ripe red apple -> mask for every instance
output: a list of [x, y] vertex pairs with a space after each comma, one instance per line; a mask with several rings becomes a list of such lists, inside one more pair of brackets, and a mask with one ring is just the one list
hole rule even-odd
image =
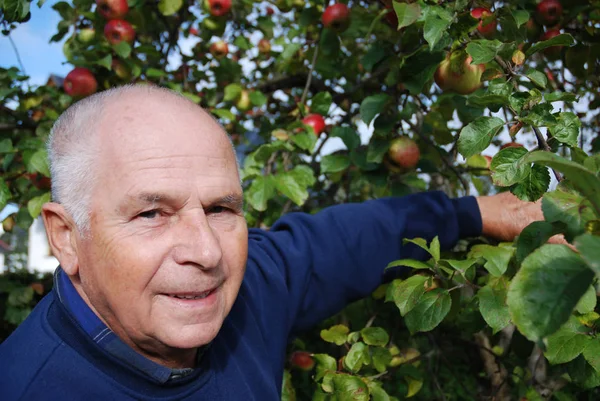
[[274, 9], [272, 7], [268, 7], [267, 6], [266, 11], [267, 16], [270, 16], [274, 14]]
[[189, 33], [190, 35], [194, 35], [197, 36], [199, 32], [197, 29], [192, 27], [191, 29], [190, 27]]
[[537, 10], [536, 8], [538, 19], [545, 25], [553, 25], [557, 23], [562, 15], [563, 11], [562, 5], [559, 0], [542, 0], [537, 6]]
[[246, 111], [250, 109], [251, 105], [251, 101], [249, 96], [249, 92], [246, 90], [242, 90], [240, 94], [236, 103], [236, 108], [241, 111]]
[[208, 10], [211, 15], [218, 17], [222, 16], [226, 14], [230, 11], [231, 7], [231, 0], [208, 0]]
[[124, 20], [114, 19], [107, 22], [104, 29], [104, 33], [106, 38], [111, 45], [116, 45], [121, 42], [124, 41], [130, 44], [134, 41], [135, 35], [135, 31], [130, 23]]
[[269, 40], [263, 38], [263, 39], [260, 40], [258, 44], [258, 49], [260, 53], [265, 54], [269, 54], [271, 50], [271, 46]]
[[420, 158], [420, 151], [416, 143], [408, 137], [400, 137], [392, 140], [388, 154], [388, 155], [395, 164], [403, 168], [410, 169], [414, 168], [417, 164]]
[[324, 118], [321, 115], [317, 114], [308, 114], [302, 121], [303, 123], [312, 127], [314, 131], [315, 135], [319, 136], [325, 129], [326, 126]]
[[214, 42], [210, 47], [210, 52], [215, 58], [219, 59], [227, 55], [228, 53], [228, 45], [226, 42], [222, 41], [217, 41], [219, 42]]
[[101, 16], [108, 20], [115, 19], [123, 19], [128, 12], [129, 8], [127, 0], [96, 0], [97, 9]]
[[303, 370], [308, 371], [312, 370], [315, 364], [314, 360], [310, 353], [303, 351], [296, 351], [291, 354], [290, 358], [290, 362], [292, 366], [296, 367]]
[[477, 29], [483, 36], [488, 37], [493, 36], [496, 31], [497, 25], [496, 19], [493, 14], [489, 9], [481, 7], [471, 9], [471, 16], [479, 21]]
[[[561, 51], [563, 46], [552, 46], [543, 50], [544, 53], [549, 59], [554, 60], [560, 58]], [[540, 41], [548, 40], [556, 36], [560, 35], [560, 30], [552, 28], [548, 30], [540, 37]]]
[[350, 13], [348, 8], [346, 4], [341, 3], [337, 3], [326, 8], [326, 9], [322, 15], [322, 19], [323, 25], [327, 28], [339, 33], [343, 32], [349, 27], [350, 23]]
[[507, 148], [512, 148], [510, 147], [519, 148], [525, 147], [521, 144], [516, 142], [510, 142], [501, 146], [500, 150]]
[[471, 65], [472, 57], [465, 52], [454, 52], [447, 55], [445, 60], [441, 62], [434, 75], [435, 83], [444, 91], [453, 91], [460, 94], [466, 95], [471, 93], [478, 89], [482, 85], [481, 81], [481, 77], [485, 69], [485, 64]]
[[95, 93], [97, 89], [97, 81], [93, 74], [87, 68], [79, 67], [75, 67], [66, 77], [63, 84], [64, 91], [69, 95], [76, 98], [85, 97]]
[[487, 155], [483, 155], [483, 156], [486, 160], [486, 168], [489, 169], [490, 169], [492, 158], [491, 156]]

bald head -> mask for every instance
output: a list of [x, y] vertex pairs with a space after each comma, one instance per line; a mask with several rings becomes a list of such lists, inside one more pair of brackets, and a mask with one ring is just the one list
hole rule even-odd
[[166, 135], [177, 145], [177, 134], [183, 132], [177, 124], [185, 116], [186, 125], [185, 134], [197, 133], [199, 141], [195, 144], [201, 146], [203, 141], [212, 142], [225, 142], [237, 166], [237, 162], [230, 139], [216, 120], [199, 106], [177, 93], [167, 89], [149, 85], [128, 85], [97, 93], [74, 104], [62, 114], [53, 127], [48, 142], [48, 153], [52, 182], [52, 195], [54, 201], [62, 204], [72, 217], [80, 231], [84, 233], [89, 229], [89, 209], [94, 187], [98, 183], [98, 174], [110, 174], [111, 168], [102, 163], [102, 159], [106, 157], [106, 152], [121, 152], [121, 158], [127, 158], [127, 152], [143, 151], [145, 147], [165, 146], [170, 141], [164, 141]]

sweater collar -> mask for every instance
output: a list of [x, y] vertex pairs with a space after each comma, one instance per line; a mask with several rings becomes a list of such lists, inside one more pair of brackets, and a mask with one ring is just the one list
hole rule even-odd
[[[80, 296], [69, 277], [59, 266], [54, 273], [54, 286], [58, 298], [68, 312], [96, 345], [126, 365], [137, 370], [161, 384], [189, 375], [195, 370], [191, 368], [177, 369], [171, 369], [156, 363], [138, 353], [125, 343], [109, 328], [105, 325]], [[199, 359], [202, 352], [198, 352]]]

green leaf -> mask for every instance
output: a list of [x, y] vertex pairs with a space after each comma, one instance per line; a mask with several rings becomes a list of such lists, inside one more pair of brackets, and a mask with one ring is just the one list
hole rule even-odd
[[393, 1], [393, 7], [398, 19], [398, 25], [397, 29], [400, 30], [400, 29], [411, 25], [418, 20], [421, 14], [421, 9], [419, 3], [414, 3], [410, 4]]
[[328, 329], [321, 330], [320, 335], [323, 340], [330, 343], [334, 343], [339, 346], [346, 343], [347, 336], [349, 332], [349, 328], [344, 325], [335, 325]]
[[289, 60], [296, 55], [297, 52], [301, 49], [302, 45], [299, 43], [291, 43], [287, 45], [286, 45], [284, 49], [281, 54], [280, 54], [278, 59], [281, 61], [287, 61]]
[[212, 112], [214, 114], [218, 117], [224, 119], [231, 121], [235, 121], [236, 119], [235, 115], [229, 110], [227, 109], [213, 109]]
[[392, 296], [394, 301], [400, 312], [401, 316], [406, 316], [417, 304], [425, 292], [425, 284], [429, 277], [418, 275], [414, 275], [403, 281], [398, 285], [394, 287]]
[[532, 252], [523, 262], [521, 268], [517, 273], [510, 286], [507, 301], [512, 319], [521, 333], [533, 342], [556, 332], [568, 319], [579, 300], [590, 285], [594, 276], [593, 272], [589, 269], [579, 255], [565, 245], [553, 245], [547, 244]]
[[473, 58], [471, 64], [483, 64], [488, 63], [494, 59], [494, 58], [502, 48], [503, 43], [496, 39], [494, 40], [488, 40], [483, 39], [479, 40], [474, 40], [470, 42], [467, 46], [466, 51]]
[[531, 170], [530, 174], [525, 179], [521, 180], [518, 184], [511, 188], [511, 192], [523, 201], [536, 201], [541, 198], [548, 189], [551, 180], [549, 172], [546, 167], [538, 165], [534, 165]]
[[320, 92], [315, 95], [312, 99], [310, 106], [311, 112], [320, 114], [326, 117], [332, 104], [332, 95], [328, 92]]
[[570, 362], [582, 353], [589, 344], [591, 338], [589, 336], [589, 329], [583, 325], [572, 315], [567, 322], [558, 331], [547, 338], [547, 348], [545, 354], [546, 357], [551, 364], [557, 364]]
[[182, 6], [183, 4], [183, 0], [159, 0], [158, 4], [158, 8], [160, 13], [165, 16], [169, 16], [174, 14], [178, 12]]
[[596, 338], [590, 338], [587, 345], [583, 351], [583, 355], [586, 361], [598, 372], [600, 372], [600, 339]]
[[243, 89], [241, 85], [236, 83], [234, 83], [227, 85], [224, 89], [224, 101], [233, 101], [237, 99], [240, 95]]
[[290, 140], [297, 146], [301, 149], [305, 150], [312, 153], [312, 151], [317, 141], [317, 137], [314, 133], [310, 132], [300, 132], [302, 133], [295, 134], [290, 137]]
[[430, 49], [435, 49], [437, 44], [441, 41], [444, 36], [448, 36], [447, 32], [452, 20], [451, 15], [448, 19], [447, 12], [442, 7], [430, 6], [427, 10], [429, 11], [426, 16], [423, 32], [424, 39], [428, 42]]
[[492, 140], [502, 127], [504, 123], [502, 119], [495, 117], [479, 117], [470, 123], [461, 130], [458, 142], [458, 151], [466, 158], [476, 154], [479, 154], [489, 146]]
[[267, 208], [267, 202], [275, 196], [275, 185], [271, 176], [257, 176], [252, 182], [248, 190], [245, 192], [246, 198], [251, 206], [258, 211], [265, 211]]
[[309, 195], [306, 186], [300, 185], [297, 181], [291, 174], [287, 173], [281, 173], [274, 176], [276, 189], [299, 206], [302, 206], [307, 199]]
[[376, 43], [372, 45], [362, 58], [361, 62], [366, 71], [372, 71], [375, 66], [381, 61], [385, 59], [389, 56], [388, 52], [385, 47], [383, 47], [380, 43]]
[[486, 262], [483, 267], [491, 274], [496, 277], [503, 275], [506, 271], [511, 258], [514, 252], [514, 248], [509, 248], [509, 247], [480, 244], [473, 246], [469, 254], [468, 258], [484, 258]]
[[435, 236], [431, 242], [430, 245], [430, 253], [432, 256], [435, 262], [438, 262], [440, 259], [440, 246], [439, 237]]
[[597, 276], [600, 276], [600, 237], [594, 235], [588, 234], [583, 234], [575, 238], [574, 244], [583, 259], [591, 269], [595, 272]]
[[7, 22], [16, 22], [23, 21], [26, 17], [30, 9], [30, 5], [29, 1], [25, 0], [4, 0], [2, 9], [3, 17]]
[[28, 201], [27, 206], [30, 215], [33, 219], [37, 218], [40, 214], [42, 209], [43, 204], [49, 202], [51, 198], [50, 192], [47, 192], [42, 195], [35, 197]]
[[382, 347], [386, 345], [389, 341], [389, 336], [385, 329], [378, 327], [368, 327], [362, 329], [360, 333], [364, 342], [368, 345], [376, 346], [380, 346]]
[[364, 365], [368, 365], [370, 361], [369, 349], [367, 345], [361, 342], [356, 342], [358, 343], [353, 344], [351, 348], [346, 355], [344, 359], [344, 366], [354, 373], [358, 372], [362, 367]]
[[524, 24], [529, 20], [530, 16], [529, 12], [525, 10], [521, 10], [511, 9], [511, 12], [514, 19], [516, 23], [517, 27], [519, 27]]
[[526, 56], [528, 57], [532, 55], [541, 50], [554, 46], [569, 46], [575, 43], [573, 37], [569, 34], [560, 34], [548, 40], [539, 42], [535, 44], [526, 51]]
[[130, 44], [125, 41], [122, 41], [117, 44], [113, 46], [113, 50], [123, 59], [125, 59], [129, 58], [132, 49]]
[[325, 354], [314, 354], [313, 357], [316, 363], [316, 369], [315, 376], [314, 380], [317, 381], [321, 380], [327, 372], [333, 372], [337, 371], [337, 363], [335, 359], [329, 355]]
[[7, 153], [9, 153], [13, 151], [13, 147], [11, 139], [7, 138], [0, 141], [0, 154]]
[[264, 95], [261, 91], [255, 90], [251, 92], [250, 92], [249, 96], [251, 103], [255, 106], [260, 107], [266, 104], [268, 99], [266, 95]]
[[148, 68], [146, 72], [146, 76], [148, 77], [155, 78], [159, 78], [165, 76], [166, 76], [166, 72], [163, 70], [155, 68]]
[[494, 157], [491, 162], [492, 178], [495, 185], [502, 186], [509, 186], [517, 183], [525, 179], [529, 174], [531, 170], [530, 164], [522, 162], [523, 157], [528, 153], [527, 149], [510, 147], [500, 150]]
[[600, 180], [596, 175], [579, 164], [568, 160], [550, 152], [540, 151], [534, 151], [523, 158], [523, 163], [539, 163], [563, 172], [577, 190], [587, 197], [594, 207], [597, 214], [600, 214]]
[[291, 373], [285, 368], [282, 383], [282, 388], [281, 401], [296, 401], [296, 394], [295, 389], [292, 382]]
[[428, 264], [424, 262], [418, 260], [410, 259], [403, 259], [401, 260], [397, 260], [392, 262], [387, 265], [386, 269], [395, 267], [402, 266], [410, 267], [416, 269], [431, 269], [432, 267]]
[[346, 155], [335, 154], [333, 155], [328, 155], [323, 157], [321, 161], [321, 173], [334, 173], [346, 170], [350, 165], [350, 158]]
[[575, 308], [578, 313], [583, 314], [593, 312], [596, 306], [597, 302], [597, 297], [595, 288], [592, 284], [579, 301]]
[[532, 252], [544, 244], [553, 236], [560, 233], [564, 230], [565, 226], [564, 224], [558, 222], [552, 223], [544, 221], [537, 221], [528, 225], [519, 235], [516, 246], [516, 259], [519, 264]]
[[569, 102], [573, 102], [577, 100], [577, 98], [575, 94], [571, 93], [555, 91], [555, 92], [544, 94], [544, 98], [547, 102], [562, 101]]
[[360, 138], [356, 131], [350, 127], [343, 127], [335, 126], [331, 132], [330, 137], [337, 137], [341, 138], [348, 150], [352, 150], [358, 147], [361, 143]]
[[249, 40], [245, 37], [241, 35], [237, 36], [233, 43], [235, 46], [242, 50], [249, 50], [253, 47]]
[[[372, 364], [378, 372], [382, 373], [385, 372], [392, 359], [392, 355], [388, 349], [383, 347], [371, 347], [371, 354]], [[372, 398], [373, 401], [376, 398]]]
[[95, 64], [99, 65], [103, 67], [108, 70], [111, 70], [112, 66], [112, 56], [113, 55], [109, 54], [104, 57], [97, 60]]
[[553, 108], [550, 103], [540, 103], [542, 104], [537, 104], [532, 107], [531, 108], [529, 113], [523, 117], [520, 117], [519, 120], [526, 124], [538, 127], [550, 126], [556, 124], [556, 117], [552, 114]]
[[584, 357], [581, 355], [567, 365], [567, 371], [570, 377], [577, 386], [584, 389], [588, 389], [600, 386], [600, 372], [594, 369], [594, 367], [588, 363]]
[[26, 165], [28, 171], [33, 173], [38, 172], [48, 177], [50, 176], [49, 165], [48, 167], [47, 151], [44, 149], [39, 149], [27, 160]]
[[0, 210], [4, 209], [4, 208], [8, 202], [11, 198], [11, 193], [10, 189], [7, 184], [1, 176], [0, 178]]
[[367, 385], [360, 377], [344, 374], [335, 374], [332, 376], [333, 392], [335, 400], [344, 401], [369, 401], [369, 390]]
[[383, 93], [381, 94], [366, 97], [362, 102], [360, 108], [360, 115], [365, 124], [369, 125], [376, 116], [383, 111], [385, 106], [391, 99], [389, 95]]
[[581, 122], [575, 114], [571, 112], [562, 112], [558, 114], [557, 121], [557, 125], [549, 127], [550, 132], [555, 139], [570, 146], [575, 147], [578, 145], [578, 139], [581, 126]]
[[492, 278], [487, 285], [480, 289], [476, 296], [479, 298], [479, 309], [485, 321], [493, 330], [494, 334], [500, 331], [510, 323], [510, 316], [506, 300], [508, 289], [508, 280], [504, 277], [500, 277], [498, 278]]
[[547, 84], [547, 78], [545, 74], [544, 73], [534, 69], [529, 69], [525, 74], [534, 84], [543, 89], [545, 89]]
[[585, 230], [585, 225], [587, 222], [595, 219], [595, 215], [592, 207], [588, 200], [575, 193], [570, 193], [559, 191], [556, 191], [545, 194], [542, 203], [542, 210], [546, 221], [551, 222], [561, 222], [566, 225], [565, 236], [568, 241], [572, 241], [577, 235], [582, 234]]
[[418, 332], [424, 332], [432, 330], [439, 325], [450, 310], [452, 302], [449, 292], [444, 289], [438, 288], [424, 294], [416, 305], [405, 317], [405, 322], [411, 334]]

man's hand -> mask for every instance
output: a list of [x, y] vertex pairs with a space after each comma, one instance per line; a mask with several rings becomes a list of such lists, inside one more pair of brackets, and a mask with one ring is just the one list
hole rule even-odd
[[[541, 208], [541, 199], [535, 202], [528, 202], [522, 201], [509, 192], [505, 192], [497, 195], [477, 197], [477, 201], [479, 206], [482, 219], [483, 231], [483, 235], [494, 238], [501, 241], [513, 241], [515, 237], [519, 235], [524, 228], [534, 221], [539, 221], [544, 220], [543, 214]], [[557, 238], [553, 238], [552, 242], [556, 242]]]

